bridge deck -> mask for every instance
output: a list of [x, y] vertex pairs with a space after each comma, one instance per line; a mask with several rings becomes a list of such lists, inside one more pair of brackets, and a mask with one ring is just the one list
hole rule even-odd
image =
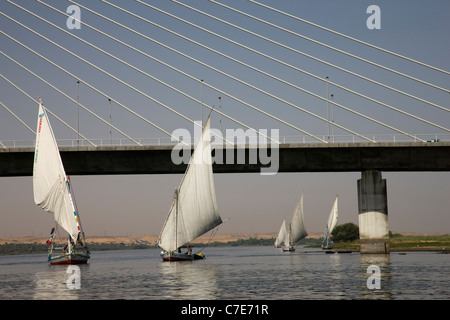
[[[261, 167], [274, 166], [278, 165], [278, 172], [359, 172], [367, 170], [394, 171], [450, 171], [450, 142], [402, 142], [400, 143], [356, 143], [302, 144], [281, 144], [278, 149], [273, 149], [269, 155], [270, 164], [263, 166], [258, 155], [256, 163], [249, 163], [248, 156], [250, 152], [259, 152], [259, 149], [251, 146], [244, 146], [247, 161], [243, 163], [237, 163], [238, 149], [233, 149], [233, 155], [228, 158], [232, 163], [226, 163], [226, 154], [229, 150], [218, 148], [215, 152], [223, 151], [223, 164], [214, 163], [214, 173], [233, 173], [260, 172]], [[173, 146], [103, 146], [101, 147], [61, 147], [60, 151], [67, 174], [72, 175], [103, 175], [126, 174], [179, 174], [185, 172], [186, 164], [177, 165], [172, 162], [171, 155]], [[34, 148], [0, 148], [0, 176], [32, 176]]]

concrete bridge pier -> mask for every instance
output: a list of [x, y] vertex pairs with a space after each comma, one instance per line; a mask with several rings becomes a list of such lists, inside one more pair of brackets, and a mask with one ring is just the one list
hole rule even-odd
[[373, 170], [363, 171], [357, 183], [358, 189], [358, 203], [359, 221], [360, 243], [360, 253], [382, 253], [386, 254], [389, 253], [389, 235], [388, 218], [387, 195], [386, 180], [382, 179], [382, 175], [381, 171]]

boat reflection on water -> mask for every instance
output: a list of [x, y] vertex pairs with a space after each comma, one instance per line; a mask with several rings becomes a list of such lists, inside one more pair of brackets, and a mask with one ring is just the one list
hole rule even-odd
[[81, 294], [79, 289], [70, 289], [68, 286], [68, 279], [73, 274], [72, 271], [68, 270], [69, 266], [54, 266], [48, 268], [47, 271], [35, 272], [33, 279], [34, 286], [33, 299], [38, 300], [76, 300], [81, 299]]
[[162, 262], [160, 265], [161, 279], [162, 285], [167, 287], [166, 296], [161, 296], [161, 299], [173, 299], [177, 300], [190, 299], [199, 300], [208, 299], [216, 299], [219, 295], [218, 277], [219, 273], [219, 267], [216, 265], [193, 260], [194, 261], [189, 261], [169, 263]]
[[132, 299], [160, 300], [167, 299], [250, 300], [254, 299], [305, 300], [343, 299], [348, 300], [446, 300], [449, 296], [448, 255], [432, 252], [392, 252], [387, 255], [381, 254], [339, 253], [327, 254], [320, 249], [298, 246], [294, 253], [284, 254], [270, 246], [215, 247], [207, 250], [206, 259], [180, 262], [163, 262], [158, 255], [160, 249], [103, 251], [96, 252], [95, 264], [78, 265], [81, 275], [81, 290], [68, 289], [67, 281], [70, 276], [67, 272], [68, 266], [50, 266], [44, 262], [45, 254], [0, 256], [0, 299], [83, 299], [87, 300]]

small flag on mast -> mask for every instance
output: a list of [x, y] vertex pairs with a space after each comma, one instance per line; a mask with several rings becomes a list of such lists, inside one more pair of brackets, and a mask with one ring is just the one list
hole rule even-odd
[[55, 232], [55, 228], [52, 228], [50, 238], [45, 242], [49, 245], [51, 245], [53, 237], [54, 237]]

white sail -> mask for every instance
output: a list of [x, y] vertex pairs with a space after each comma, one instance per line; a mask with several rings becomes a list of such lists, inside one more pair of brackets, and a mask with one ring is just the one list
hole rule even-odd
[[303, 198], [303, 194], [302, 194], [295, 210], [293, 214], [292, 220], [290, 224], [289, 241], [290, 245], [293, 245], [304, 238], [308, 235], [304, 224]]
[[170, 209], [169, 213], [158, 240], [159, 246], [168, 252], [173, 251], [217, 226], [223, 222], [218, 212], [213, 177], [211, 151], [210, 124], [210, 119], [208, 118], [199, 140], [195, 148], [180, 186]]
[[33, 184], [34, 200], [37, 205], [46, 211], [52, 213], [57, 224], [67, 231], [76, 244], [78, 235], [81, 231], [81, 226], [79, 222], [79, 218], [73, 202], [70, 188], [70, 184], [65, 173], [57, 144], [44, 107], [40, 101], [39, 106], [33, 172]]
[[280, 230], [274, 244], [277, 247], [281, 245], [284, 241], [286, 236], [286, 231], [285, 220], [283, 220], [283, 222], [281, 226]]
[[336, 196], [336, 199], [333, 205], [328, 219], [327, 225], [327, 229], [329, 236], [337, 224], [338, 216], [338, 196]]

